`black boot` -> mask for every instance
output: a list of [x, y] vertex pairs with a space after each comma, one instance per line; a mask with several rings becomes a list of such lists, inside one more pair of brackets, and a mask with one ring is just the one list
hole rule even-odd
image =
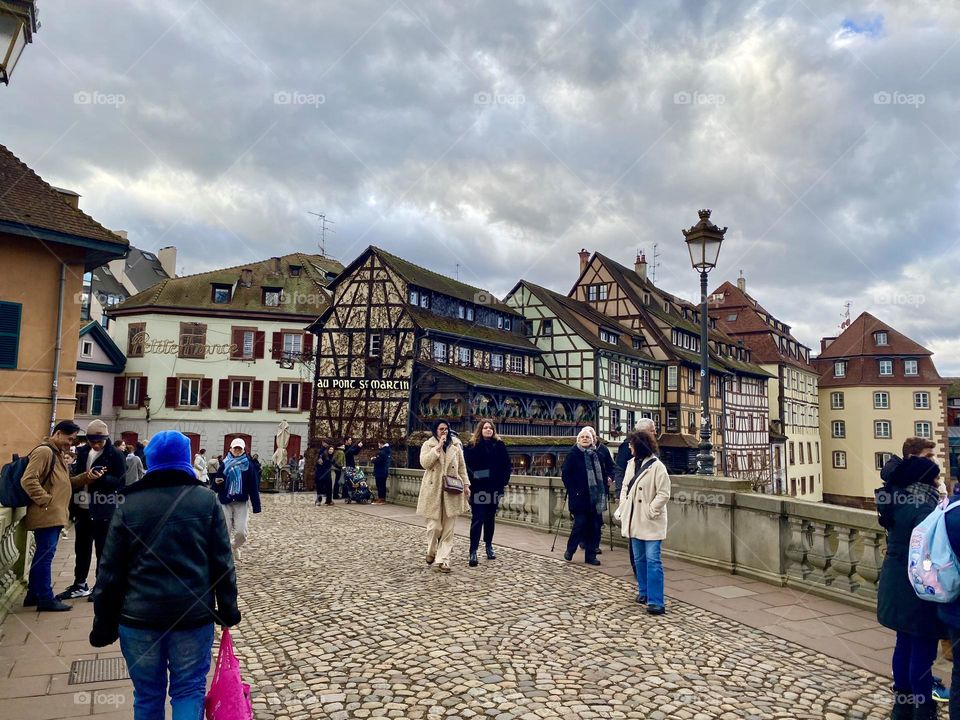
[[893, 707], [891, 717], [892, 720], [913, 720], [915, 704], [913, 695], [910, 691], [894, 688], [893, 693]]
[[488, 542], [485, 544], [486, 556], [488, 560], [496, 560], [496, 555], [493, 548], [492, 542]]
[[469, 557], [469, 567], [477, 567], [478, 563], [477, 551], [471, 551]]
[[[912, 717], [913, 720], [936, 720], [938, 716], [938, 711], [936, 703], [930, 695], [922, 698], [918, 696], [915, 698], [917, 702], [913, 707], [913, 712], [912, 716], [904, 714], [903, 717], [908, 718]], [[894, 705], [894, 711], [896, 712], [898, 706]], [[894, 717], [897, 717], [894, 713]]]

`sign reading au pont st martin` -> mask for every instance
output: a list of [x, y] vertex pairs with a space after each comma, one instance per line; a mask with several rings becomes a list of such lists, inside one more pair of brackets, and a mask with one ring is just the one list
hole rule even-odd
[[389, 380], [334, 377], [322, 377], [317, 379], [317, 388], [322, 389], [371, 390], [386, 390], [410, 392], [410, 381], [406, 379]]

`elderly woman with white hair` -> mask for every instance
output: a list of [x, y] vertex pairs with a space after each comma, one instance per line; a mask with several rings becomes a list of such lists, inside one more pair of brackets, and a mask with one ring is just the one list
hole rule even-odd
[[584, 544], [586, 564], [601, 565], [595, 554], [599, 543], [598, 530], [606, 502], [606, 481], [603, 465], [594, 443], [595, 437], [592, 428], [584, 427], [578, 435], [576, 443], [567, 454], [562, 469], [562, 480], [566, 490], [569, 510], [573, 520], [573, 526], [564, 556], [567, 561], [571, 561], [580, 544]]

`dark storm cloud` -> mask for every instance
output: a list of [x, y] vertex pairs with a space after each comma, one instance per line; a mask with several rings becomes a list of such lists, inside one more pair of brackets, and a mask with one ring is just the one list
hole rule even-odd
[[943, 5], [873, 3], [836, 10], [831, 3], [730, 2], [641, 5], [633, 2], [312, 2], [74, 3], [45, 0], [37, 42], [28, 49], [0, 108], [4, 143], [49, 180], [79, 190], [85, 210], [148, 250], [175, 243], [187, 273], [316, 244], [316, 222], [307, 210], [326, 212], [338, 224], [327, 247], [346, 263], [368, 244], [382, 245], [430, 267], [503, 294], [522, 276], [566, 292], [577, 273], [577, 249], [600, 250], [630, 265], [638, 248], [661, 254], [658, 284], [691, 298], [696, 286], [680, 233], [705, 206], [730, 230], [713, 285], [744, 272], [752, 292], [812, 346], [835, 330], [848, 299], [936, 350], [941, 371], [960, 373], [960, 315], [943, 273], [960, 259], [954, 222], [960, 141], [955, 130], [959, 12]]

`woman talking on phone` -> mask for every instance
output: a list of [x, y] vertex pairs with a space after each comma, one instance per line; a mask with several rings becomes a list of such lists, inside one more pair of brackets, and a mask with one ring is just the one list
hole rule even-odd
[[426, 519], [426, 563], [434, 566], [440, 572], [450, 572], [450, 565], [456, 517], [467, 510], [470, 493], [470, 485], [461, 442], [450, 434], [449, 422], [439, 419], [432, 427], [432, 435], [421, 448], [420, 463], [424, 470], [417, 506], [417, 514]]

